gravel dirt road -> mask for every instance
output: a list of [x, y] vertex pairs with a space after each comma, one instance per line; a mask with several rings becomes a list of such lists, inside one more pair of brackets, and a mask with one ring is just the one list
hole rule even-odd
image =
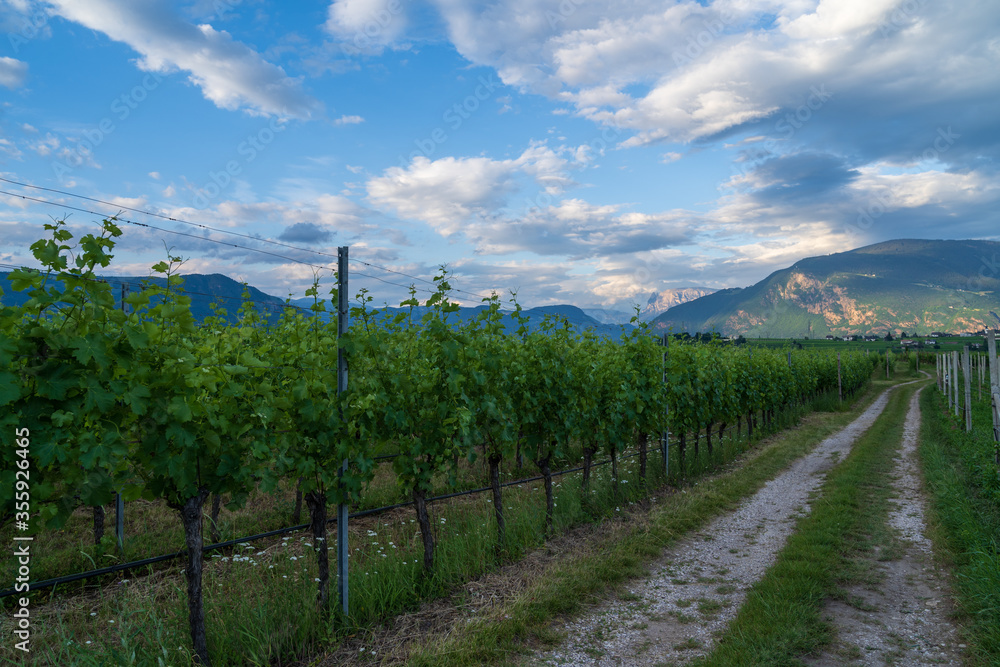
[[[825, 472], [845, 457], [858, 437], [866, 431], [884, 410], [893, 387], [882, 394], [854, 422], [821, 443], [730, 514], [676, 544], [651, 566], [651, 576], [628, 587], [623, 593], [580, 618], [555, 629], [568, 637], [561, 647], [533, 656], [530, 664], [621, 666], [681, 665], [708, 653], [737, 611], [747, 591], [773, 563], [799, 518], [810, 511], [809, 500], [823, 482]], [[920, 508], [919, 478], [913, 460], [920, 415], [913, 402], [907, 418], [907, 438], [898, 464], [900, 505], [891, 519], [912, 556], [895, 567], [883, 563], [889, 573], [881, 600], [872, 599], [872, 606], [881, 613], [829, 609], [840, 630], [838, 644], [811, 664], [818, 666], [849, 664], [885, 664], [886, 659], [895, 660], [901, 650], [958, 665], [954, 631], [947, 622], [947, 588], [933, 569]], [[860, 655], [876, 662], [849, 662]], [[897, 664], [928, 664], [932, 663], [902, 661]], [[875, 643], [874, 636], [886, 638]]]
[[903, 666], [960, 665], [962, 644], [949, 617], [952, 605], [946, 574], [934, 564], [931, 542], [926, 536], [925, 504], [916, 457], [917, 439], [920, 427], [919, 390], [911, 399], [906, 421], [902, 446], [895, 463], [892, 483], [896, 496], [888, 521], [896, 539], [895, 547], [866, 563], [875, 574], [873, 586], [848, 588], [848, 598], [856, 601], [853, 606], [840, 601], [830, 601], [824, 611], [837, 630], [837, 639], [822, 655], [804, 660], [811, 667], [899, 665]]

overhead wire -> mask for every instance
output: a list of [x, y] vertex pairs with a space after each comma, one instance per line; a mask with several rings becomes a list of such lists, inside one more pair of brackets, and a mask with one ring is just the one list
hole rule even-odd
[[[120, 209], [192, 226], [222, 234], [227, 234], [263, 243], [287, 248], [320, 256], [335, 258], [334, 254], [250, 235], [205, 224], [133, 207], [75, 193], [65, 190], [44, 187], [18, 181], [0, 176], [0, 181], [23, 187], [34, 189], [102, 204]], [[434, 281], [360, 259], [349, 258], [349, 260], [371, 268], [405, 277], [420, 282], [436, 286]], [[320, 266], [258, 249], [231, 244], [206, 237], [187, 234], [192, 238], [210, 241], [255, 252], [262, 252], [289, 261], [333, 271], [332, 267]], [[96, 215], [106, 214], [68, 205], [1, 190], [0, 194], [11, 196]], [[114, 216], [119, 220], [127, 223], [185, 236], [185, 234]], [[454, 292], [466, 294], [483, 299], [491, 298], [480, 293], [453, 287]], [[399, 286], [400, 284], [382, 280], [388, 284]], [[432, 294], [434, 290], [423, 290]]]
[[[221, 245], [269, 255], [294, 263], [322, 270], [337, 271], [333, 267], [315, 264], [276, 253], [194, 234], [172, 230], [114, 215], [57, 202], [50, 201], [22, 194], [14, 193], [4, 190], [0, 190], [0, 194], [21, 198], [26, 200], [99, 216], [122, 223], [155, 230], [162, 232], [209, 242]], [[368, 274], [359, 273], [358, 275], [375, 279], [388, 284], [408, 289], [410, 286], [390, 281]], [[432, 295], [435, 291], [425, 288], [415, 288]], [[365, 264], [374, 268], [382, 268], [370, 263]]]

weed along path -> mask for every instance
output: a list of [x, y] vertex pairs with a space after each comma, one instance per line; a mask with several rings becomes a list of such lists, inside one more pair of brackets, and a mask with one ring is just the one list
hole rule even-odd
[[616, 598], [583, 617], [555, 629], [567, 637], [560, 647], [532, 656], [531, 664], [624, 666], [684, 664], [708, 653], [740, 607], [748, 591], [773, 564], [800, 517], [810, 513], [810, 500], [823, 482], [825, 473], [848, 455], [854, 443], [873, 425], [885, 408], [896, 386], [883, 392], [864, 412], [846, 427], [821, 442], [730, 513], [677, 543], [649, 567], [653, 575], [628, 587]]
[[804, 660], [811, 667], [831, 667], [845, 665], [960, 665], [962, 644], [948, 614], [952, 605], [947, 578], [934, 564], [930, 539], [926, 538], [925, 504], [916, 457], [920, 418], [919, 391], [911, 398], [905, 422], [902, 446], [895, 461], [891, 478], [895, 497], [887, 521], [891, 534], [891, 544], [878, 550], [860, 564], [875, 576], [867, 577], [868, 585], [851, 585], [842, 596], [853, 604], [834, 599], [827, 604], [824, 614], [836, 629], [836, 639], [823, 654]]

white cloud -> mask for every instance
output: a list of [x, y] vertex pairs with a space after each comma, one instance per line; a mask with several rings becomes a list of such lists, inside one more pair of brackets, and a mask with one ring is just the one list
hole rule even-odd
[[60, 147], [60, 139], [51, 133], [47, 133], [45, 139], [40, 139], [29, 147], [37, 153], [37, 154], [43, 157], [47, 157]]
[[363, 123], [365, 119], [363, 117], [356, 115], [344, 115], [334, 121], [335, 125], [343, 125], [358, 124]]
[[0, 85], [10, 89], [19, 88], [23, 83], [24, 79], [27, 75], [28, 67], [27, 63], [8, 57], [4, 56], [0, 58]]
[[408, 21], [404, 6], [407, 0], [334, 0], [328, 8], [328, 17], [324, 27], [328, 33], [342, 41], [346, 53], [360, 53], [379, 54], [386, 47], [393, 46], [406, 30]]
[[432, 161], [424, 156], [417, 156], [407, 168], [395, 167], [387, 169], [382, 176], [370, 178], [367, 184], [368, 197], [377, 205], [391, 210], [402, 217], [424, 221], [446, 237], [458, 232], [474, 219], [494, 216], [498, 210], [506, 206], [508, 196], [519, 189], [519, 177], [528, 176], [543, 189], [544, 196], [539, 197], [543, 202], [574, 184], [567, 171], [571, 163], [561, 153], [575, 154], [576, 149], [562, 149], [558, 152], [539, 142], [533, 142], [517, 159], [495, 160], [486, 157], [446, 158]]
[[12, 159], [19, 160], [23, 157], [23, 153], [18, 147], [8, 140], [0, 137], [0, 151], [10, 156]]
[[299, 82], [289, 77], [281, 67], [268, 62], [246, 45], [233, 39], [229, 32], [216, 30], [210, 25], [192, 25], [175, 14], [170, 6], [160, 0], [137, 3], [126, 0], [52, 0], [55, 14], [106, 34], [110, 38], [127, 44], [141, 54], [137, 65], [145, 71], [164, 73], [181, 69], [189, 74], [189, 80], [201, 89], [205, 97], [219, 107], [228, 110], [243, 109], [250, 113], [274, 116], [308, 118], [319, 109], [318, 102], [303, 92]]
[[995, 92], [1000, 86], [1000, 48], [996, 48], [1000, 14], [994, 1], [900, 3], [896, 0], [717, 0], [707, 4], [686, 0], [644, 0], [579, 2], [572, 0], [498, 0], [484, 5], [458, 0], [435, 0], [457, 50], [473, 63], [494, 68], [505, 83], [573, 105], [578, 115], [635, 133], [624, 145], [638, 145], [660, 141], [689, 142], [703, 140], [792, 111], [808, 102], [811, 87], [825, 85], [846, 112], [829, 113], [809, 129], [816, 134], [828, 133], [865, 151], [892, 150], [869, 134], [906, 137], [921, 123], [941, 123], [941, 102], [962, 103], [981, 122], [995, 116]]
[[502, 206], [506, 195], [515, 189], [514, 177], [516, 168], [512, 161], [496, 161], [482, 157], [460, 159], [449, 157], [433, 161], [418, 155], [408, 168], [394, 167], [387, 169], [382, 176], [370, 179], [367, 184], [368, 196], [376, 205], [390, 209], [401, 217], [422, 220], [444, 235], [455, 234], [472, 217]]

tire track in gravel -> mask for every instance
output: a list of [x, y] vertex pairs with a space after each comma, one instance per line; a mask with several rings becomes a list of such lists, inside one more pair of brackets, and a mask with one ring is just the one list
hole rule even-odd
[[886, 389], [860, 416], [842, 430], [822, 441], [813, 451], [799, 459], [731, 513], [718, 518], [702, 530], [678, 542], [650, 566], [651, 576], [630, 586], [614, 600], [605, 603], [586, 616], [556, 628], [568, 637], [561, 647], [533, 656], [532, 665], [594, 665], [605, 667], [680, 665], [708, 653], [736, 613], [747, 592], [775, 561], [799, 518], [810, 512], [809, 499], [824, 481], [824, 473], [847, 455], [856, 440], [873, 424], [886, 407], [890, 393], [903, 384]]
[[917, 443], [921, 420], [919, 397], [921, 389], [912, 398], [907, 413], [902, 444], [892, 474], [892, 485], [896, 495], [894, 508], [889, 512], [888, 524], [899, 540], [898, 557], [885, 561], [871, 560], [868, 564], [879, 576], [878, 584], [871, 590], [857, 585], [847, 588], [848, 598], [861, 602], [853, 607], [838, 600], [829, 602], [824, 611], [837, 630], [837, 639], [823, 654], [804, 660], [811, 667], [904, 665], [909, 666], [962, 665], [960, 639], [948, 615], [953, 606], [949, 585], [943, 572], [934, 565], [931, 541], [926, 536], [926, 502], [921, 489], [921, 477], [916, 458]]

